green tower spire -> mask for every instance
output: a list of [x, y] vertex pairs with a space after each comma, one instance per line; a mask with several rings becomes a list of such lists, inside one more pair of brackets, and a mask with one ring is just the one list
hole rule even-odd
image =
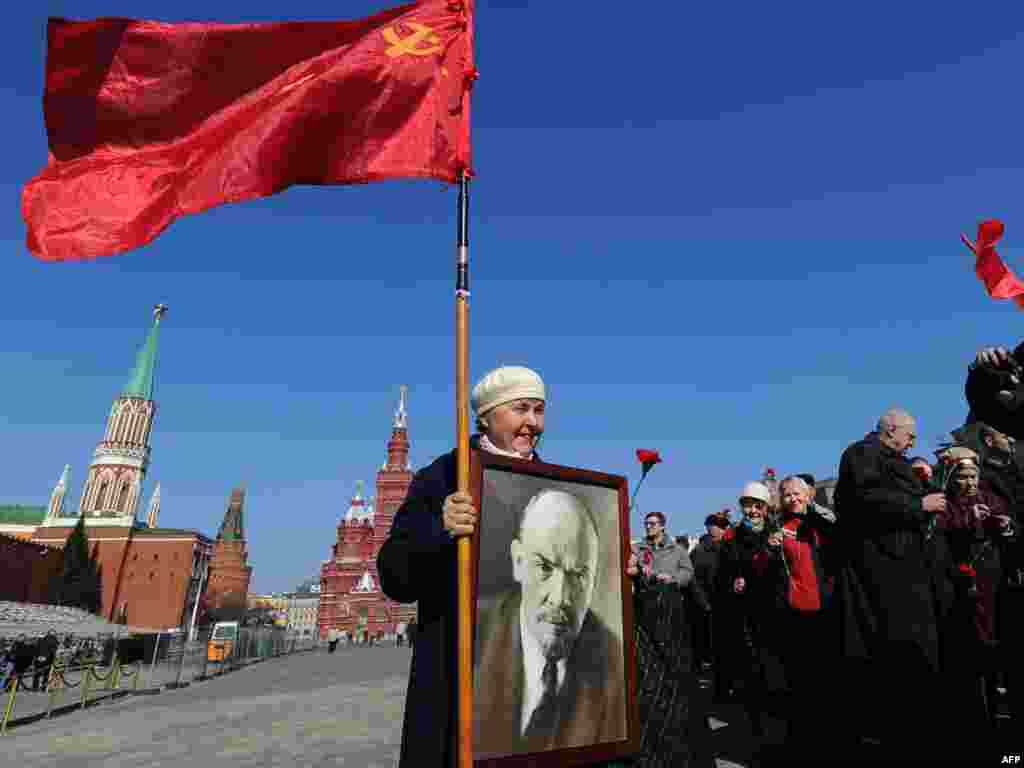
[[157, 304], [154, 308], [154, 324], [143, 347], [139, 352], [134, 370], [128, 384], [121, 394], [126, 397], [136, 397], [148, 400], [153, 400], [154, 384], [154, 377], [156, 365], [158, 332], [161, 318], [169, 308], [163, 304]]

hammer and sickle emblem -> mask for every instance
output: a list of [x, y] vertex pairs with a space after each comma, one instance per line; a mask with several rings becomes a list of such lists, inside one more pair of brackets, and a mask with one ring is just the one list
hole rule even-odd
[[[384, 52], [391, 58], [395, 58], [405, 54], [410, 54], [416, 56], [427, 56], [443, 51], [440, 41], [431, 28], [422, 24], [406, 22], [406, 26], [413, 30], [410, 34], [401, 38], [394, 27], [387, 27], [382, 33], [386, 41], [392, 45]], [[428, 47], [418, 47], [421, 43], [425, 43]]]

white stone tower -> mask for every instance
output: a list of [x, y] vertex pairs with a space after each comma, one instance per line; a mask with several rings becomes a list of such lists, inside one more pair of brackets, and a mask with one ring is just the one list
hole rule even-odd
[[157, 482], [148, 507], [147, 518], [147, 527], [151, 529], [156, 528], [157, 524], [161, 501], [161, 487], [159, 482]]
[[47, 521], [64, 517], [64, 502], [66, 493], [69, 485], [70, 471], [70, 465], [65, 465], [63, 472], [51, 495], [51, 499], [49, 505], [46, 516]]
[[101, 518], [105, 524], [131, 526], [135, 520], [144, 479], [150, 460], [150, 436], [156, 409], [153, 397], [158, 335], [161, 318], [167, 311], [167, 305], [159, 304], [154, 307], [154, 324], [140, 353], [128, 385], [114, 401], [103, 438], [96, 447], [83, 491], [79, 511], [88, 518]]

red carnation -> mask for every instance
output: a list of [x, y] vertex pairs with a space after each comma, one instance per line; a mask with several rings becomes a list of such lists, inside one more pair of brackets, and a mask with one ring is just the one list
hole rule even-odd
[[766, 469], [766, 475], [771, 478], [773, 478], [777, 475], [774, 469], [770, 467]]
[[963, 563], [958, 566], [959, 571], [972, 579], [976, 577], [976, 571], [971, 565], [966, 563]]
[[635, 452], [639, 461], [643, 466], [645, 472], [647, 471], [656, 464], [662, 461], [658, 451], [643, 449], [639, 449]]
[[658, 451], [645, 449], [637, 449], [636, 454], [637, 458], [642, 466], [642, 475], [637, 485], [630, 503], [630, 510], [634, 509], [636, 496], [643, 481], [649, 472], [654, 466], [662, 461]]

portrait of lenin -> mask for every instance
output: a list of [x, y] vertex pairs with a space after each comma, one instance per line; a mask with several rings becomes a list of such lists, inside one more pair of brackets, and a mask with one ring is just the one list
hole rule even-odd
[[546, 487], [533, 495], [518, 513], [516, 527], [503, 559], [500, 555], [493, 567], [510, 568], [514, 586], [497, 594], [478, 614], [475, 680], [475, 749], [477, 758], [539, 752], [617, 741], [626, 738], [626, 703], [621, 628], [618, 637], [591, 608], [602, 562], [600, 529], [587, 502], [578, 494]]

